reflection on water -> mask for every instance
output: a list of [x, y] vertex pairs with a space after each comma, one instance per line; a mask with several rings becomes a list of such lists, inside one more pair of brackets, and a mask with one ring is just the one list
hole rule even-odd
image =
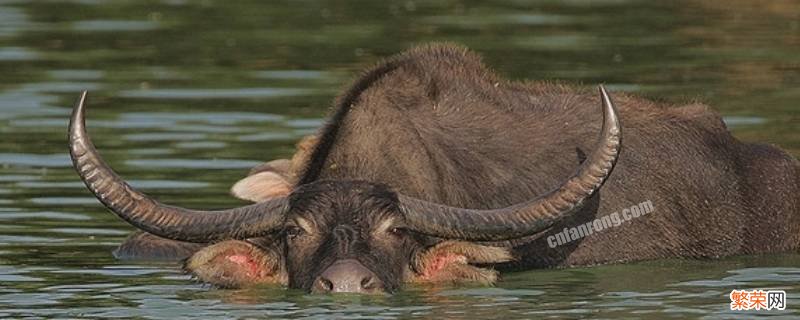
[[320, 318], [533, 318], [640, 317], [644, 318], [737, 317], [726, 308], [731, 289], [779, 289], [789, 292], [788, 310], [768, 315], [791, 317], [800, 316], [800, 257], [796, 254], [730, 258], [711, 261], [663, 261], [563, 270], [539, 270], [508, 274], [496, 288], [412, 287], [392, 297], [312, 296], [279, 288], [215, 290], [193, 282], [173, 264], [116, 262], [109, 253], [132, 229], [105, 211], [85, 189], [71, 169], [64, 136], [71, 105], [80, 90], [90, 90], [89, 127], [102, 154], [129, 182], [169, 203], [199, 208], [220, 208], [242, 203], [228, 196], [228, 188], [254, 164], [291, 154], [295, 141], [319, 127], [332, 98], [361, 69], [419, 42], [442, 40], [460, 42], [478, 52], [502, 74], [515, 79], [556, 79], [587, 84], [606, 83], [611, 90], [632, 92], [672, 102], [701, 101], [711, 104], [740, 139], [775, 143], [800, 156], [800, 2], [789, 0], [678, 1], [666, 2], [620, 0], [540, 0], [503, 2], [459, 1], [322, 1], [286, 4], [258, 1], [0, 1], [0, 203], [0, 318], [197, 318], [301, 317]]

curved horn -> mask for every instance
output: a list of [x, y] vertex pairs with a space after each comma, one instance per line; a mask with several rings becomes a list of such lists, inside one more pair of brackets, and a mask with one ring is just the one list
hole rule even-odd
[[261, 236], [274, 231], [282, 226], [288, 201], [282, 198], [238, 208], [218, 211], [199, 211], [164, 205], [134, 189], [115, 173], [102, 159], [95, 148], [85, 128], [85, 103], [88, 93], [84, 91], [76, 102], [70, 121], [69, 132], [69, 142], [70, 152], [74, 167], [83, 181], [92, 193], [108, 208], [121, 218], [137, 228], [161, 237], [182, 241], [197, 242], [209, 242], [225, 239], [240, 239]]
[[544, 230], [558, 221], [574, 214], [582, 208], [585, 201], [597, 191], [611, 173], [618, 158], [621, 146], [621, 129], [615, 108], [604, 87], [600, 86], [600, 90], [604, 120], [599, 145], [582, 164], [574, 175], [556, 189], [527, 202], [500, 209], [486, 210], [456, 208], [398, 195], [400, 205], [410, 229], [421, 233], [444, 238], [478, 241], [496, 241], [509, 240], [535, 234]]

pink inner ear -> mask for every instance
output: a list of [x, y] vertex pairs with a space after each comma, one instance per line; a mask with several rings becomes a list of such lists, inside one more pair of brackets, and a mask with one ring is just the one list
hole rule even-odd
[[451, 265], [456, 264], [466, 264], [466, 257], [462, 255], [451, 253], [445, 253], [447, 254], [437, 255], [426, 264], [424, 270], [421, 271], [420, 277], [424, 280], [430, 280], [436, 277], [439, 273], [441, 271]]
[[226, 257], [227, 260], [236, 264], [243, 268], [246, 272], [247, 276], [254, 277], [261, 274], [259, 266], [253, 261], [252, 257], [240, 254], [231, 255]]
[[250, 253], [236, 252], [234, 253], [227, 253], [223, 254], [224, 260], [223, 264], [227, 274], [235, 274], [244, 273], [244, 276], [252, 278], [264, 278], [270, 276], [270, 272], [265, 268], [268, 266], [261, 265]]

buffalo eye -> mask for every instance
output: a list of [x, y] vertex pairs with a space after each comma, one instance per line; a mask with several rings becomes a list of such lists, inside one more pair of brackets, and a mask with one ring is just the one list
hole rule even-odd
[[284, 231], [286, 235], [289, 239], [293, 239], [300, 235], [304, 232], [303, 229], [297, 226], [287, 226]]
[[389, 234], [399, 238], [405, 236], [407, 232], [407, 231], [405, 228], [401, 227], [394, 227], [390, 229], [389, 230]]

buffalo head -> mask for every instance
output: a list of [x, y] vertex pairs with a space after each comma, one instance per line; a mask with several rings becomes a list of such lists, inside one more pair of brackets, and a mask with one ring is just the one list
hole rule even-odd
[[621, 147], [621, 133], [615, 108], [605, 90], [600, 87], [601, 101], [604, 119], [599, 143], [573, 175], [554, 190], [523, 203], [491, 210], [464, 209], [437, 204], [399, 194], [390, 186], [364, 181], [314, 181], [297, 186], [286, 196], [276, 197], [243, 207], [218, 211], [200, 211], [165, 205], [129, 186], [100, 157], [86, 132], [84, 116], [86, 96], [85, 91], [75, 105], [69, 129], [70, 150], [75, 168], [86, 185], [106, 207], [133, 226], [158, 236], [174, 240], [210, 244], [186, 260], [186, 268], [203, 281], [225, 287], [237, 287], [262, 283], [276, 283], [315, 292], [392, 292], [407, 282], [471, 281], [491, 284], [496, 278], [495, 271], [480, 267], [510, 260], [507, 249], [478, 244], [482, 241], [499, 241], [517, 239], [539, 233], [559, 221], [576, 213], [603, 183], [614, 167]]

